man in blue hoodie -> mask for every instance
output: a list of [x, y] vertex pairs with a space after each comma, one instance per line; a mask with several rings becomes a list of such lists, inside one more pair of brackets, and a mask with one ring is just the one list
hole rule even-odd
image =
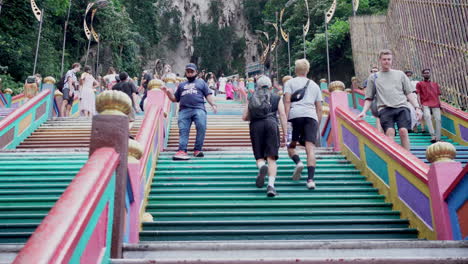
[[163, 90], [172, 102], [179, 102], [178, 126], [179, 128], [179, 147], [178, 151], [173, 157], [174, 160], [188, 160], [191, 158], [187, 153], [187, 148], [192, 121], [194, 122], [196, 127], [197, 133], [193, 156], [196, 157], [203, 157], [204, 155], [202, 151], [206, 132], [207, 116], [205, 105], [205, 98], [212, 107], [214, 112], [217, 113], [217, 107], [213, 99], [211, 91], [206, 83], [203, 79], [197, 79], [197, 66], [192, 63], [186, 64], [185, 75], [188, 81], [180, 83], [175, 93], [166, 87], [162, 87], [162, 92]]

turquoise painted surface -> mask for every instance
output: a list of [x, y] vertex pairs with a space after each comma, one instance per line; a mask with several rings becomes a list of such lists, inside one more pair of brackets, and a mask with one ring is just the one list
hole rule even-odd
[[457, 134], [455, 128], [454, 121], [450, 119], [443, 115], [441, 117], [442, 124], [442, 128], [446, 130], [454, 135], [456, 135]]
[[146, 173], [145, 177], [147, 183], [150, 178], [152, 165], [154, 161], [153, 158], [153, 154], [151, 151], [147, 161], [146, 166]]
[[109, 203], [108, 218], [105, 253], [102, 260], [101, 264], [106, 264], [110, 263], [110, 256], [111, 242], [113, 221], [114, 209], [114, 203], [115, 181], [115, 172], [110, 180], [108, 185], [91, 218], [79, 241], [71, 258], [69, 263], [72, 264], [80, 263], [80, 259], [87, 246], [88, 242], [92, 235], [100, 217], [105, 208], [106, 204]]
[[367, 166], [372, 169], [377, 176], [384, 182], [388, 185], [389, 185], [389, 180], [387, 163], [385, 161], [366, 145], [364, 146], [365, 150], [365, 151]]
[[75, 100], [72, 107], [71, 112], [71, 116], [73, 116], [78, 115], [79, 117], [79, 102], [78, 104], [77, 100]]
[[[51, 94], [50, 94], [26, 112], [19, 118], [12, 123], [4, 130], [0, 132], [1, 136], [14, 127], [15, 134], [14, 139], [11, 143], [7, 145], [4, 149], [13, 149], [29, 136], [40, 126], [47, 121], [49, 114], [51, 110]], [[31, 123], [23, 132], [20, 136], [19, 134], [19, 126], [22, 120], [30, 115], [32, 113]], [[46, 103], [46, 111], [42, 117], [36, 120], [36, 112], [38, 108]]]

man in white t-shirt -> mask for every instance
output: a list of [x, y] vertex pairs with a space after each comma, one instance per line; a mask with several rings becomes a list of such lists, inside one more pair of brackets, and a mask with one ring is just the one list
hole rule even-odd
[[[319, 128], [319, 123], [322, 118], [322, 97], [320, 87], [313, 81], [307, 78], [310, 67], [309, 62], [305, 59], [300, 59], [295, 62], [296, 77], [287, 82], [284, 89], [285, 96], [284, 97], [286, 114], [288, 117], [288, 121], [292, 123], [292, 140], [288, 147], [288, 153], [290, 158], [297, 164], [293, 176], [293, 180], [300, 180], [302, 171], [304, 167], [295, 148], [298, 142], [305, 147], [307, 156], [307, 167], [308, 171], [307, 186], [310, 190], [315, 188], [314, 178], [316, 162], [314, 150], [317, 139], [317, 135]], [[301, 88], [305, 90], [302, 98], [298, 98], [297, 94]]]

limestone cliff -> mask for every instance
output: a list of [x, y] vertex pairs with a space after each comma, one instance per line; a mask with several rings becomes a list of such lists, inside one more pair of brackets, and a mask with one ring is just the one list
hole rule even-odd
[[[192, 23], [193, 17], [197, 24], [211, 22], [209, 15], [209, 0], [173, 0], [171, 4], [173, 8], [179, 10], [181, 13], [183, 35], [180, 41], [175, 48], [170, 49], [163, 42], [158, 48], [159, 59], [172, 66], [174, 72], [182, 73], [185, 65], [190, 59], [193, 53], [193, 40]], [[247, 64], [252, 62], [253, 56], [258, 57], [256, 45], [257, 40], [255, 35], [249, 33], [247, 20], [244, 16], [242, 0], [222, 0], [223, 9], [218, 22], [220, 27], [227, 26], [232, 26], [239, 37], [243, 36], [246, 40], [246, 48], [244, 56]], [[157, 60], [151, 60], [147, 66], [151, 69], [156, 67]]]

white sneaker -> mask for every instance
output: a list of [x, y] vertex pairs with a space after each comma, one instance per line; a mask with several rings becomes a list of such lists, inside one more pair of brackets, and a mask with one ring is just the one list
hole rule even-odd
[[306, 184], [308, 189], [315, 189], [316, 185], [314, 181], [315, 180], [308, 180]]
[[301, 178], [302, 171], [304, 167], [303, 163], [302, 162], [298, 162], [300, 163], [297, 163], [293, 174], [292, 179], [295, 181], [299, 181]]

